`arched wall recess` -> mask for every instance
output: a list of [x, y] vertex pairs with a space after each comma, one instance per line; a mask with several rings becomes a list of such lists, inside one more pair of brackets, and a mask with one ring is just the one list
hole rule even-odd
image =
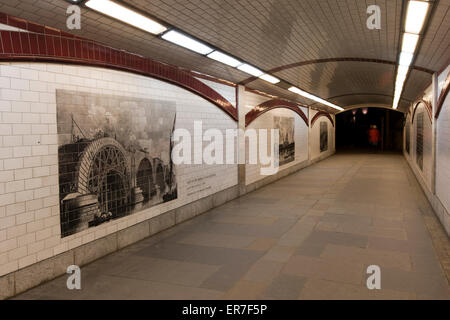
[[260, 105], [256, 106], [246, 114], [245, 119], [245, 123], [246, 127], [250, 125], [254, 120], [263, 114], [271, 110], [278, 108], [283, 108], [291, 110], [298, 114], [303, 120], [308, 127], [308, 119], [304, 112], [300, 109], [301, 105], [284, 100], [280, 99], [272, 99], [260, 104]]
[[314, 116], [311, 121], [311, 128], [317, 120], [321, 117], [327, 117], [330, 121], [334, 128], [334, 125], [335, 127], [334, 121], [330, 114], [326, 112], [322, 111], [318, 111]]
[[414, 103], [413, 108], [411, 120], [412, 123], [414, 123], [415, 114], [418, 107], [421, 103], [424, 104], [426, 110], [429, 118], [431, 123], [432, 121], [432, 107], [430, 102], [426, 101], [421, 99], [421, 100], [418, 101]]

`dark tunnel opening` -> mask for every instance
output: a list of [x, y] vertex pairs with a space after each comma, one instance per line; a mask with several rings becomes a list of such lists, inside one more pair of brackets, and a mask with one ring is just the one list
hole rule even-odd
[[364, 151], [380, 152], [384, 151], [391, 152], [401, 152], [403, 143], [403, 133], [404, 113], [383, 108], [377, 108], [371, 107], [369, 108], [361, 108], [349, 110], [336, 115], [336, 150], [339, 151], [366, 150]]

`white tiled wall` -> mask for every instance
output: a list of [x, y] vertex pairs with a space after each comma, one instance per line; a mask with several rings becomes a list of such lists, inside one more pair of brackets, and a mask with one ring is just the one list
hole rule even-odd
[[[194, 120], [203, 120], [204, 131], [211, 126], [222, 130], [238, 128], [236, 122], [213, 104], [179, 87], [157, 80], [124, 72], [92, 67], [39, 63], [12, 63], [0, 65], [0, 276], [24, 267], [112, 233], [155, 216], [161, 213], [237, 184], [237, 165], [183, 165], [177, 166], [178, 199], [83, 231], [61, 239], [60, 228], [59, 205], [56, 109], [55, 89], [61, 89], [163, 100], [175, 101], [177, 106], [177, 127], [192, 128]], [[187, 181], [198, 176], [209, 177], [207, 181], [211, 188], [187, 198]], [[219, 87], [215, 89], [234, 103], [231, 91], [221, 92]]]
[[[295, 160], [284, 165], [280, 166], [279, 170], [282, 170], [299, 163], [308, 160], [308, 128], [305, 122], [294, 112], [288, 109], [283, 109], [281, 108], [268, 111], [253, 121], [247, 129], [272, 129], [274, 126], [274, 117], [277, 116], [294, 118], [294, 123], [295, 129], [294, 133], [295, 145]], [[261, 164], [246, 164], [246, 184], [250, 184], [267, 176], [260, 174]]]
[[[295, 130], [294, 134], [295, 140], [295, 160], [280, 167], [279, 170], [283, 170], [289, 167], [308, 160], [308, 128], [306, 124], [300, 116], [291, 110], [282, 108], [281, 108], [268, 111], [257, 118], [251, 123], [247, 129], [270, 129], [274, 128], [274, 116], [290, 117], [294, 118], [294, 122]], [[254, 107], [270, 99], [250, 92], [246, 92], [245, 100], [245, 104], [240, 106], [246, 114]], [[246, 185], [248, 185], [266, 177], [266, 176], [260, 174], [261, 164], [246, 164]], [[303, 108], [302, 111], [307, 115], [307, 109]]]
[[[424, 147], [423, 170], [420, 170], [416, 160], [416, 118], [412, 124], [411, 119], [414, 104], [410, 106], [410, 112], [406, 120], [407, 124], [411, 124], [411, 150], [409, 155], [405, 150], [404, 154], [411, 166], [428, 199], [432, 205], [436, 214], [439, 218], [447, 233], [450, 234], [450, 194], [449, 190], [450, 180], [450, 100], [448, 96], [444, 102], [438, 119], [434, 118], [436, 128], [435, 147], [435, 172], [433, 173], [433, 156], [432, 152], [433, 134], [433, 125], [427, 112], [423, 106], [418, 106], [415, 115], [415, 119], [420, 112], [424, 112]], [[425, 91], [423, 95], [423, 100], [434, 101], [438, 101], [443, 89], [450, 70], [450, 65], [437, 78], [437, 93], [432, 92], [433, 85], [429, 86]], [[433, 174], [435, 179], [434, 192], [433, 191]]]
[[[432, 160], [432, 124], [430, 118], [424, 105], [420, 104], [416, 110], [414, 122], [411, 127], [411, 157], [411, 161], [424, 180], [426, 184], [428, 189], [431, 190]], [[423, 170], [421, 170], [417, 163], [417, 114], [423, 113], [424, 124], [423, 133]]]
[[437, 123], [436, 153], [436, 194], [447, 211], [450, 212], [450, 96], [448, 95], [443, 104]]
[[[322, 116], [316, 120], [314, 124], [310, 129], [310, 138], [311, 150], [310, 148], [311, 155], [310, 153], [311, 161], [321, 156], [331, 155], [335, 151], [334, 128], [331, 122], [327, 117]], [[326, 122], [328, 126], [328, 150], [320, 153], [320, 122]], [[311, 120], [317, 112], [316, 110], [311, 110], [310, 115]]]
[[[410, 106], [410, 111], [407, 120], [410, 125], [410, 153], [404, 152], [407, 159], [413, 167], [416, 174], [419, 174], [425, 183], [425, 187], [430, 191], [432, 190], [432, 168], [433, 164], [432, 151], [432, 122], [425, 105], [421, 102], [417, 107], [414, 115], [414, 119], [411, 119], [414, 109], [415, 103]], [[417, 163], [417, 114], [423, 113], [424, 124], [423, 135], [423, 169], [420, 169]], [[432, 101], [432, 86], [429, 86], [424, 92], [423, 99], [427, 101]], [[404, 130], [405, 134], [406, 130]]]

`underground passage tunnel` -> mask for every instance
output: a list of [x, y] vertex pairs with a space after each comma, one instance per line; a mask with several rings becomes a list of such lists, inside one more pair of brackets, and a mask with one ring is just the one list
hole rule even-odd
[[[368, 151], [384, 151], [401, 153], [403, 149], [403, 130], [405, 119], [403, 112], [394, 111], [383, 108], [368, 108], [367, 107], [349, 110], [336, 115], [336, 151], [344, 150], [347, 151], [353, 150]], [[372, 131], [376, 137], [372, 137], [375, 143], [371, 143], [370, 135]]]
[[[373, 2], [337, 0], [212, 1], [202, 0], [0, 0], [0, 300], [171, 300], [164, 312], [172, 319], [231, 316], [241, 312], [266, 319], [306, 305], [277, 304], [272, 300], [450, 300], [450, 159], [449, 52], [450, 1], [381, 0]], [[210, 300], [238, 301], [253, 308], [235, 309]], [[151, 301], [146, 305], [161, 311], [163, 306]]]

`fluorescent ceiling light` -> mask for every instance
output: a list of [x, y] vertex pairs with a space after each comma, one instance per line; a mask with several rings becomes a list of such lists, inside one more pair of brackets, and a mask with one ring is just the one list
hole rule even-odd
[[273, 84], [275, 84], [281, 81], [279, 79], [268, 74], [263, 74], [263, 75], [259, 77], [259, 78], [264, 80]]
[[397, 88], [400, 92], [401, 90], [399, 89], [402, 89], [405, 81], [405, 79], [398, 79], [396, 82], [395, 86], [397, 91]]
[[0, 23], [0, 30], [9, 31], [15, 31], [24, 32], [28, 32], [30, 31], [26, 30], [15, 27]]
[[398, 82], [397, 84], [396, 82], [396, 87], [395, 89], [394, 96], [399, 95], [400, 95], [401, 91], [402, 92], [404, 84], [404, 82]]
[[288, 90], [290, 91], [298, 94], [308, 98], [312, 100], [314, 100], [314, 98], [318, 98], [311, 94], [300, 89], [296, 87], [290, 87]]
[[398, 83], [401, 79], [402, 82], [404, 82], [406, 78], [406, 74], [398, 74], [397, 77], [397, 81]]
[[409, 1], [407, 11], [405, 25], [405, 32], [403, 36], [402, 47], [399, 59], [399, 64], [397, 72], [393, 102], [393, 109], [397, 109], [398, 105], [409, 68], [413, 59], [413, 56], [416, 49], [420, 33], [423, 27], [429, 6], [429, 2], [419, 1]]
[[167, 28], [159, 23], [123, 6], [109, 0], [90, 0], [86, 2], [86, 6], [90, 8], [106, 15], [114, 18], [131, 25], [142, 30], [149, 32], [153, 34], [159, 34], [167, 30]]
[[400, 93], [396, 95], [395, 94], [393, 101], [393, 109], [397, 109], [399, 101], [400, 101]]
[[399, 101], [400, 101], [401, 93], [403, 89], [404, 82], [406, 77], [406, 73], [403, 77], [403, 75], [397, 75], [397, 78], [395, 86], [394, 96], [393, 101], [393, 106], [392, 104], [393, 109], [397, 109]]
[[243, 64], [238, 67], [239, 71], [240, 70], [256, 77], [259, 77], [263, 75], [264, 73], [260, 70], [248, 64]]
[[400, 79], [405, 79], [407, 74], [408, 73], [401, 72], [403, 73], [397, 73], [397, 80]]
[[402, 94], [403, 89], [403, 82], [400, 82], [395, 88], [395, 95], [399, 95], [399, 97], [401, 92]]
[[409, 67], [407, 66], [399, 65], [398, 67], [397, 74], [400, 75], [406, 75], [408, 73], [409, 69]]
[[405, 31], [409, 33], [419, 34], [421, 32], [425, 19], [428, 10], [429, 4], [428, 2], [418, 1], [409, 1], [407, 12], [405, 27]]
[[304, 91], [296, 87], [290, 87], [288, 90], [295, 93], [307, 98], [313, 100], [317, 102], [328, 106], [338, 110], [343, 111], [344, 109], [323, 99]]
[[398, 79], [396, 82], [395, 87], [397, 92], [397, 89], [400, 93], [402, 88], [403, 88], [405, 79]]
[[399, 65], [404, 66], [410, 66], [411, 63], [413, 58], [413, 53], [401, 52], [399, 61]]
[[205, 55], [211, 53], [213, 49], [206, 45], [190, 37], [179, 32], [174, 30], [170, 30], [162, 35], [163, 39], [178, 45], [195, 52], [201, 54]]
[[302, 90], [299, 89], [295, 87], [290, 87], [288, 90], [295, 93], [300, 94], [301, 94]]
[[418, 35], [409, 33], [404, 33], [401, 52], [414, 53], [416, 48], [419, 37]]
[[220, 62], [230, 66], [232, 67], [236, 67], [242, 64], [243, 63], [234, 58], [219, 51], [213, 51], [212, 53], [208, 54], [208, 57], [212, 59]]
[[396, 101], [394, 101], [393, 108], [395, 111], [398, 107], [398, 102], [399, 102], [397, 99]]

